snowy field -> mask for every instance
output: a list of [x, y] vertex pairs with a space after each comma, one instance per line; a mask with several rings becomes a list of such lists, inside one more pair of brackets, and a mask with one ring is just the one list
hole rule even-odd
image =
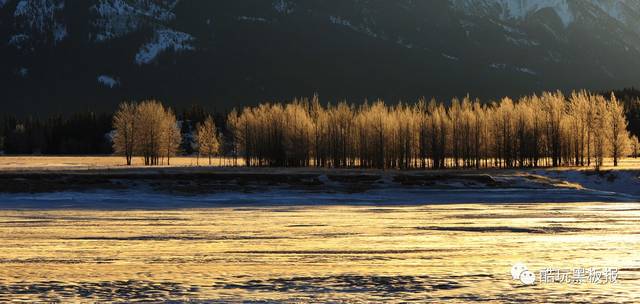
[[[638, 258], [640, 211], [636, 203], [553, 203], [523, 204], [509, 203], [406, 206], [288, 206], [215, 208], [152, 211], [40, 210], [0, 211], [0, 301], [47, 302], [148, 302], [239, 303], [414, 303], [473, 302], [506, 303], [639, 303], [640, 262]], [[529, 287], [511, 278], [511, 266], [520, 261], [537, 273], [542, 269], [615, 268], [618, 272], [616, 283], [539, 283]]]
[[[173, 158], [170, 166], [146, 168], [136, 163], [133, 167], [123, 166], [121, 157], [0, 157], [0, 209], [25, 208], [153, 209], [196, 208], [253, 205], [265, 206], [276, 205], [405, 205], [467, 203], [626, 202], [640, 200], [640, 160], [624, 159], [618, 168], [606, 167], [599, 173], [583, 168], [503, 170], [490, 169], [478, 170], [416, 170], [412, 171], [302, 168], [296, 169], [194, 166], [196, 162], [208, 164], [206, 160], [187, 157]], [[231, 160], [215, 159], [216, 164], [228, 164]]]
[[[336, 303], [513, 302], [548, 303], [640, 303], [640, 258], [640, 199], [639, 168], [634, 160], [626, 160], [620, 168], [599, 173], [577, 168], [522, 170], [500, 170], [423, 172], [413, 171], [213, 168], [187, 168], [195, 158], [179, 158], [171, 166], [157, 169], [123, 168], [120, 157], [0, 157], [0, 190], [0, 212], [0, 302], [166, 302]], [[615, 283], [569, 282], [537, 282], [531, 287], [511, 278], [510, 269], [517, 262], [525, 263], [537, 275], [543, 268], [564, 269], [614, 268], [619, 272]]]

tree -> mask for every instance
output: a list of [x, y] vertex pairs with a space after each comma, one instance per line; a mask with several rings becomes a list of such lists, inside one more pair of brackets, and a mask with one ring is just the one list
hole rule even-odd
[[243, 153], [248, 166], [296, 166], [385, 168], [409, 169], [413, 168], [480, 167], [525, 167], [577, 165], [591, 164], [591, 157], [595, 156], [598, 169], [609, 152], [613, 153], [615, 162], [624, 154], [628, 136], [623, 107], [617, 108], [618, 102], [608, 106], [603, 96], [582, 92], [573, 93], [568, 100], [559, 92], [523, 97], [517, 100], [507, 98], [484, 105], [467, 97], [461, 100], [454, 99], [449, 106], [433, 100], [427, 104], [422, 98], [415, 104], [401, 103], [388, 107], [382, 99], [370, 104], [366, 101], [358, 107], [344, 102], [333, 105], [322, 106], [315, 95], [310, 102], [304, 99], [285, 104], [269, 103], [243, 109], [240, 115], [234, 112], [228, 118], [228, 126], [237, 151]]
[[236, 109], [234, 108], [227, 116], [227, 128], [229, 135], [227, 139], [231, 148], [231, 153], [233, 157], [233, 165], [236, 166], [238, 165], [238, 157], [241, 144], [242, 140], [242, 134], [241, 129], [240, 118]]
[[555, 168], [561, 164], [562, 142], [562, 136], [563, 132], [562, 127], [562, 119], [565, 113], [566, 102], [564, 97], [561, 92], [557, 91], [555, 94], [546, 92], [542, 94], [542, 106], [546, 114], [547, 136], [548, 151], [550, 152], [552, 160], [552, 164]]
[[[608, 122], [607, 107], [606, 102], [602, 96], [596, 96], [593, 100], [593, 128], [596, 130], [604, 130], [608, 127]], [[594, 150], [594, 158], [595, 170], [598, 172], [603, 164], [604, 157], [606, 152], [606, 135], [596, 132], [594, 132], [593, 144]]]
[[164, 114], [162, 122], [163, 123], [162, 127], [163, 139], [162, 137], [163, 152], [167, 159], [167, 165], [170, 165], [170, 157], [175, 156], [179, 149], [180, 145], [182, 141], [180, 125], [177, 123], [175, 115], [171, 109], [167, 109]]
[[639, 154], [640, 150], [640, 143], [637, 136], [632, 136], [630, 139], [630, 144], [632, 151], [632, 156], [633, 158], [637, 158]]
[[115, 114], [113, 120], [113, 126], [115, 130], [113, 137], [113, 148], [116, 154], [124, 155], [128, 166], [131, 166], [135, 149], [138, 114], [137, 105], [133, 103], [125, 102], [120, 104], [118, 111]]
[[137, 151], [138, 155], [142, 156], [144, 160], [144, 164], [150, 166], [159, 165], [160, 158], [163, 153], [163, 141], [165, 140], [166, 118], [166, 113], [164, 107], [160, 102], [153, 100], [148, 100], [140, 103], [137, 108], [137, 113], [138, 117], [135, 134]]
[[626, 119], [623, 105], [617, 100], [613, 93], [610, 100], [607, 104], [607, 110], [609, 127], [602, 130], [607, 130], [606, 135], [611, 147], [611, 154], [613, 158], [614, 166], [618, 166], [618, 162], [619, 158], [627, 153], [629, 135], [627, 129], [628, 123]]
[[209, 165], [213, 164], [212, 163], [212, 157], [218, 153], [220, 145], [219, 141], [216, 127], [212, 117], [208, 116], [203, 123], [198, 125], [197, 144], [198, 142], [198, 151], [200, 155], [206, 155], [209, 161]]

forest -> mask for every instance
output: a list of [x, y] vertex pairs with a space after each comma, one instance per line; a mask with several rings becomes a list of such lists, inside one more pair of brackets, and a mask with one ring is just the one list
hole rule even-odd
[[[454, 99], [448, 104], [421, 99], [412, 104], [387, 105], [381, 100], [354, 105], [344, 102], [322, 105], [317, 96], [307, 99], [297, 99], [288, 103], [264, 103], [255, 107], [247, 107], [239, 111], [233, 110], [226, 116], [225, 133], [219, 132], [211, 115], [196, 125], [194, 147], [198, 154], [210, 158], [217, 155], [243, 159], [248, 166], [407, 169], [416, 168], [500, 168], [566, 166], [602, 166], [605, 157], [611, 157], [616, 167], [620, 158], [638, 153], [638, 139], [629, 132], [623, 104], [612, 93], [608, 99], [602, 95], [579, 91], [566, 97], [560, 92], [547, 92], [517, 99], [504, 98], [498, 102], [484, 103], [468, 98]], [[114, 149], [116, 153], [124, 155], [130, 165], [132, 156], [143, 155], [146, 165], [157, 165], [160, 159], [167, 159], [179, 152], [179, 144], [182, 140], [174, 114], [156, 101], [146, 101], [139, 104], [123, 103], [114, 117]]]
[[389, 106], [380, 100], [370, 103], [366, 102], [358, 106], [344, 102], [333, 105], [322, 106], [317, 98], [297, 100], [287, 104], [266, 104], [231, 112], [226, 121], [235, 150], [249, 166], [293, 166], [387, 168], [409, 169], [414, 168], [479, 168], [496, 167], [503, 168], [553, 166], [601, 166], [605, 157], [612, 157], [616, 166], [620, 158], [637, 152], [639, 140], [628, 132], [623, 103], [618, 101], [613, 93], [608, 99], [601, 95], [580, 91], [566, 97], [559, 92], [524, 97], [514, 101], [507, 97], [498, 102], [484, 103], [469, 98], [453, 99], [449, 105], [423, 99], [411, 104], [401, 103]]
[[635, 89], [596, 94], [581, 90], [565, 96], [559, 92], [550, 92], [513, 99], [506, 97], [498, 101], [484, 102], [467, 97], [444, 102], [422, 99], [412, 103], [387, 104], [381, 100], [352, 104], [345, 102], [323, 104], [317, 96], [297, 99], [287, 103], [266, 103], [225, 113], [210, 113], [197, 105], [177, 113], [158, 101], [124, 102], [114, 114], [81, 113], [68, 117], [54, 116], [44, 120], [28, 118], [22, 120], [9, 116], [2, 118], [0, 129], [0, 149], [6, 154], [77, 154], [88, 155], [113, 154], [122, 155], [129, 165], [133, 157], [141, 157], [146, 165], [170, 164], [171, 157], [177, 155], [195, 155], [205, 157], [225, 156], [237, 165], [240, 158], [249, 166], [409, 169], [414, 168], [509, 168], [524, 167], [601, 166], [605, 157], [611, 157], [616, 165], [620, 157], [637, 156], [639, 148], [638, 139], [640, 132], [640, 95]]

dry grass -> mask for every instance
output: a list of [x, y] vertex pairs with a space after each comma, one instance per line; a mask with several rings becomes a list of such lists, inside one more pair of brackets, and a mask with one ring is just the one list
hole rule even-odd
[[[114, 156], [2, 156], [0, 159], [0, 171], [21, 170], [35, 170], [94, 169], [123, 168], [127, 167], [124, 157]], [[166, 161], [163, 162], [165, 165], [159, 167], [193, 167], [200, 166], [204, 167], [209, 166], [209, 162], [207, 158], [185, 157], [176, 157], [170, 159], [170, 166], [166, 165]], [[212, 160], [212, 166], [217, 166], [232, 165], [232, 160], [230, 159], [216, 158]], [[133, 163], [133, 167], [143, 167], [143, 160], [140, 158], [134, 158]], [[243, 164], [242, 160], [238, 160], [239, 165]]]
[[[0, 171], [25, 170], [69, 170], [123, 168], [127, 168], [124, 158], [119, 156], [0, 156]], [[226, 158], [213, 158], [210, 166], [207, 158], [187, 157], [175, 157], [170, 160], [171, 165], [162, 165], [157, 168], [213, 167], [232, 166], [232, 159]], [[618, 167], [613, 167], [613, 163], [611, 159], [605, 160], [605, 165], [602, 170], [625, 170], [640, 169], [640, 158], [626, 158], [621, 160]], [[134, 158], [134, 162], [132, 167], [143, 167], [143, 160], [140, 158]], [[593, 169], [582, 167], [563, 167], [556, 170]], [[238, 159], [238, 165], [241, 167], [244, 163], [242, 159]]]

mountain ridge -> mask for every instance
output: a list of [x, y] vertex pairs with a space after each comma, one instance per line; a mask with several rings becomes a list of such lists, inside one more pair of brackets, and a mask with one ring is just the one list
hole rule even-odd
[[220, 109], [268, 100], [279, 100], [318, 93], [326, 100], [348, 99], [355, 102], [365, 99], [384, 98], [391, 102], [424, 96], [444, 99], [469, 94], [487, 99], [508, 95], [516, 96], [546, 90], [601, 89], [639, 85], [635, 71], [640, 67], [640, 19], [640, 3], [626, 0], [587, 1], [567, 0], [456, 0], [414, 1], [351, 0], [338, 2], [281, 0], [269, 1], [248, 0], [229, 2], [161, 0], [89, 0], [80, 4], [61, 0], [8, 0], [0, 3], [0, 62], [8, 68], [1, 72], [10, 111], [19, 113], [29, 106], [45, 113], [73, 108], [111, 110], [122, 99], [160, 98], [175, 106], [198, 102]]

